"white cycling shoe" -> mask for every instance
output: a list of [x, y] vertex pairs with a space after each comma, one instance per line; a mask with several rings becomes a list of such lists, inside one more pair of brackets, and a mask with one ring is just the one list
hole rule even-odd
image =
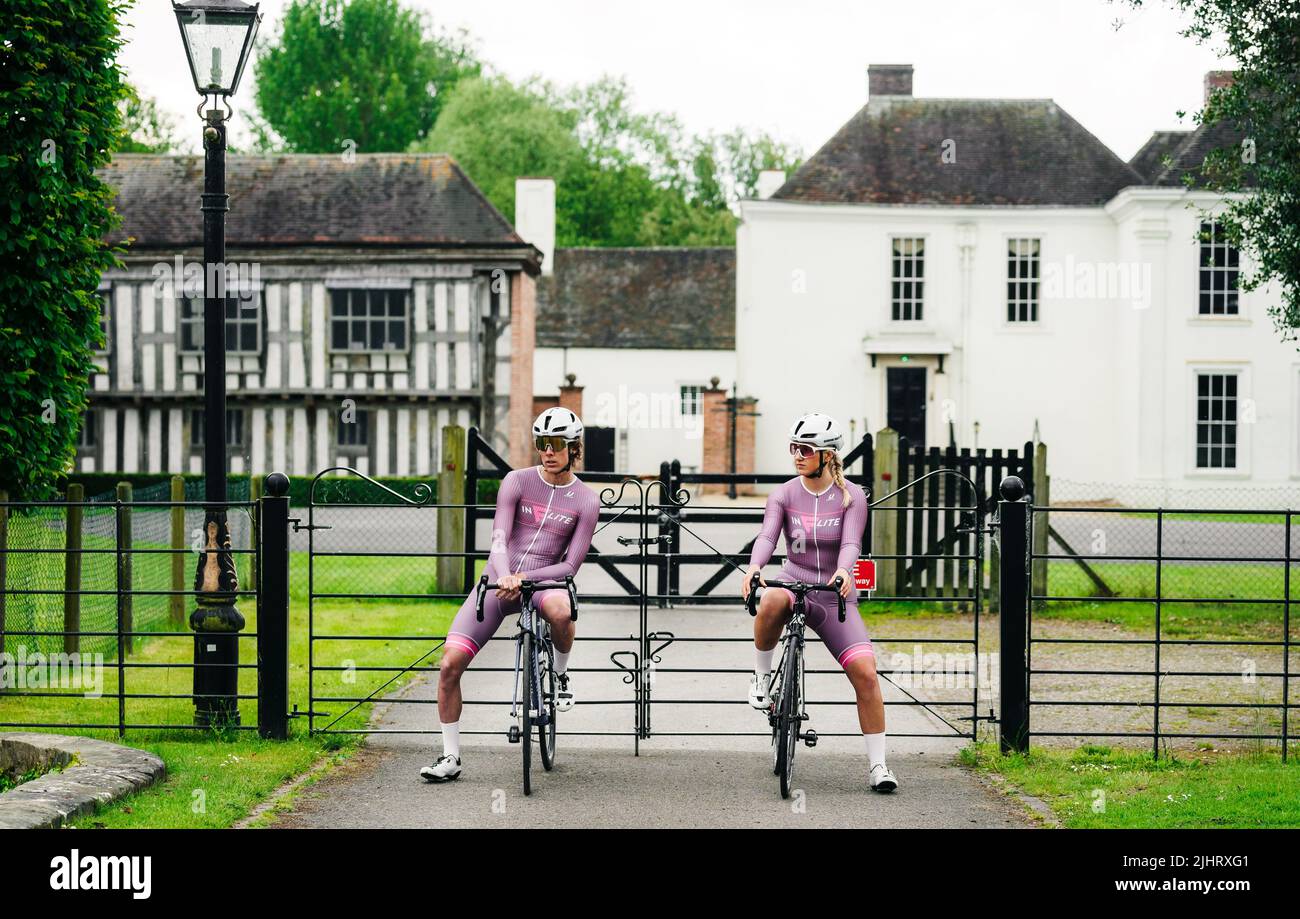
[[895, 791], [898, 786], [897, 779], [884, 763], [877, 763], [871, 767], [869, 775], [870, 788], [877, 792], [886, 793]]
[[556, 712], [566, 712], [572, 709], [576, 701], [570, 676], [567, 672], [556, 675]]
[[452, 781], [458, 778], [461, 773], [461, 761], [459, 757], [444, 753], [434, 764], [422, 767], [419, 774], [429, 783], [440, 783]]
[[770, 673], [761, 675], [753, 673], [750, 678], [750, 686], [748, 696], [749, 705], [758, 710], [763, 710], [769, 707], [770, 702], [768, 697], [771, 685], [772, 677]]

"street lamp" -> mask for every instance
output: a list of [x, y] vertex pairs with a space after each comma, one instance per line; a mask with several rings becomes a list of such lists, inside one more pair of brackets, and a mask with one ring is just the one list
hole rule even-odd
[[205, 178], [201, 206], [204, 230], [204, 436], [205, 516], [202, 539], [203, 545], [195, 576], [196, 608], [189, 620], [195, 635], [194, 697], [196, 725], [238, 724], [238, 635], [246, 621], [235, 605], [238, 586], [227, 521], [227, 501], [225, 316], [226, 312], [225, 221], [229, 201], [225, 191], [226, 112], [217, 104], [236, 92], [260, 21], [258, 6], [235, 0], [172, 2], [197, 92], [203, 97], [213, 96], [211, 109], [201, 113], [204, 120]]

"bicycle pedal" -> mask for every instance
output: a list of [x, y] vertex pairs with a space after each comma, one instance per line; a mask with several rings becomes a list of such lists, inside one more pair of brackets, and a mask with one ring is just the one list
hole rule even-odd
[[801, 736], [807, 747], [812, 748], [817, 745], [818, 737], [815, 731], [810, 730]]
[[520, 728], [516, 725], [512, 725], [507, 732], [508, 741], [511, 743], [520, 743]]

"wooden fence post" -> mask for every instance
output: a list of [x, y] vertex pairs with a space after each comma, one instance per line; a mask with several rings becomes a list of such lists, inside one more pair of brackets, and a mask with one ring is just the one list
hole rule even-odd
[[[874, 495], [878, 498], [892, 492], [898, 485], [898, 433], [886, 427], [876, 434], [874, 445], [873, 470]], [[877, 523], [873, 530], [873, 544], [887, 556], [898, 553], [897, 539], [898, 527], [898, 497], [892, 497], [876, 507], [885, 512], [877, 517]], [[888, 598], [897, 596], [897, 588], [901, 580], [898, 573], [904, 560], [888, 558], [877, 564], [877, 592], [881, 597]]]
[[[465, 504], [466, 431], [463, 427], [451, 425], [442, 428], [441, 460], [437, 481], [438, 487], [437, 552], [459, 552], [463, 550], [467, 511], [462, 507], [454, 507]], [[464, 580], [465, 563], [462, 558], [440, 555], [437, 560], [437, 592], [459, 594], [465, 589]]]
[[120, 581], [122, 592], [118, 598], [121, 622], [120, 630], [126, 637], [125, 652], [132, 653], [134, 649], [133, 596], [133, 555], [131, 551], [133, 544], [132, 509], [129, 504], [133, 499], [133, 488], [130, 482], [119, 482], [116, 488], [117, 499], [121, 503], [118, 518], [119, 545], [122, 550], [120, 556], [121, 572]]
[[[174, 551], [170, 558], [170, 590], [178, 592], [169, 596], [169, 622], [173, 628], [181, 628], [185, 623], [185, 595], [179, 592], [186, 590], [185, 573], [187, 555], [178, 551]], [[176, 503], [170, 509], [170, 534], [169, 545], [172, 550], [179, 550], [188, 548], [185, 536], [185, 507]], [[171, 478], [170, 501], [182, 503], [185, 499], [185, 484], [183, 475], [176, 475]]]
[[[1047, 468], [1047, 444], [1039, 443], [1035, 450], [1033, 470], [1034, 492], [1033, 504], [1035, 509], [1031, 525], [1033, 529], [1033, 543], [1032, 550], [1035, 555], [1046, 555], [1049, 544], [1049, 517], [1045, 510], [1037, 510], [1048, 507], [1050, 501]], [[1048, 583], [1048, 560], [1044, 558], [1034, 558], [1031, 570], [1031, 596], [1046, 596]]]
[[73, 482], [67, 489], [65, 512], [64, 631], [63, 651], [67, 654], [75, 653], [79, 650], [81, 598], [78, 592], [81, 588], [82, 560], [82, 525], [84, 508], [80, 504], [84, 499], [84, 486]]

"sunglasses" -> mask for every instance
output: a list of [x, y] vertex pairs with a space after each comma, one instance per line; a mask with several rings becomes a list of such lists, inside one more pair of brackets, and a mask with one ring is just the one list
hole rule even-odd
[[567, 443], [564, 437], [560, 436], [539, 436], [535, 438], [535, 447], [539, 453], [545, 453], [549, 447], [553, 453], [561, 453], [566, 449]]
[[806, 444], [796, 443], [789, 443], [789, 452], [792, 456], [796, 455], [802, 458], [810, 458], [817, 452], [816, 448]]

